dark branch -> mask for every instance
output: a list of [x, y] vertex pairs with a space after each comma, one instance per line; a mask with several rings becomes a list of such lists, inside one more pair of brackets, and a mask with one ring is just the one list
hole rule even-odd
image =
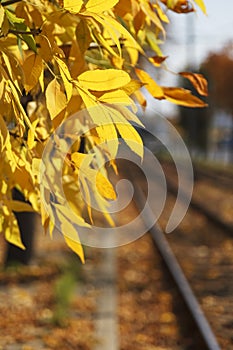
[[6, 6], [16, 3], [23, 1], [21, 0], [7, 0], [9, 1], [5, 1], [1, 2], [1, 4], [2, 6]]
[[29, 31], [25, 31], [10, 29], [9, 32], [10, 33], [18, 35], [27, 35], [29, 34], [34, 35], [38, 35], [43, 31], [39, 28], [37, 29], [32, 29]]

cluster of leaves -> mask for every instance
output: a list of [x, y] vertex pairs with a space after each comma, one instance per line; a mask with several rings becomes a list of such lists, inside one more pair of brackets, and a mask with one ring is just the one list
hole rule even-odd
[[[144, 85], [155, 99], [166, 99], [174, 103], [192, 107], [203, 107], [205, 103], [185, 89], [159, 86], [149, 74], [137, 66], [139, 55], [143, 55], [158, 69], [162, 69], [166, 59], [163, 55], [160, 46], [165, 39], [165, 26], [169, 23], [168, 14], [169, 10], [179, 13], [193, 12], [195, 3], [205, 12], [203, 0], [188, 1], [184, 0], [157, 0], [152, 2], [148, 0], [54, 0], [8, 0], [0, 2], [0, 146], [1, 154], [0, 167], [1, 186], [0, 231], [4, 232], [6, 239], [24, 249], [14, 214], [15, 211], [35, 211], [41, 214], [43, 226], [52, 233], [54, 224], [41, 201], [39, 183], [39, 169], [44, 148], [53, 131], [72, 115], [80, 110], [87, 109], [89, 113], [87, 118], [78, 120], [83, 136], [77, 138], [67, 155], [63, 165], [59, 163], [45, 164], [50, 168], [51, 182], [56, 174], [57, 165], [63, 167], [63, 186], [69, 203], [76, 212], [78, 225], [88, 225], [82, 218], [82, 203], [79, 193], [74, 185], [79, 178], [87, 198], [94, 193], [94, 199], [101, 208], [105, 208], [106, 216], [111, 222], [106, 210], [109, 199], [114, 199], [116, 195], [105, 170], [97, 171], [95, 166], [101, 160], [108, 161], [116, 171], [113, 159], [117, 156], [119, 134], [125, 140], [129, 147], [142, 158], [143, 154], [142, 141], [130, 122], [140, 123], [135, 114], [136, 108], [135, 99], [145, 107], [146, 101], [139, 89]], [[83, 252], [76, 232], [70, 222], [69, 215], [57, 198], [54, 207], [56, 218], [60, 222], [67, 244], [83, 259]], [[204, 78], [190, 73], [185, 73], [186, 77], [191, 80], [196, 87], [203, 91]], [[22, 203], [12, 199], [12, 190], [15, 186], [21, 192], [29, 203]], [[155, 53], [149, 58], [144, 53], [148, 47]], [[58, 149], [64, 146], [64, 140], [60, 139], [56, 141]], [[95, 127], [85, 133], [85, 128], [91, 122]], [[81, 139], [84, 139], [84, 151], [80, 152]], [[49, 195], [49, 184], [45, 185], [45, 191]], [[91, 219], [91, 203], [87, 209]], [[85, 169], [81, 171], [80, 166], [84, 161]], [[98, 186], [92, 185], [95, 179]], [[97, 146], [105, 144], [105, 148]]]

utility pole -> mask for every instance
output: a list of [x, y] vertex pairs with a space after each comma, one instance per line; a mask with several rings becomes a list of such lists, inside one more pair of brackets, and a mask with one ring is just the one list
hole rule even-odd
[[196, 45], [195, 26], [195, 20], [194, 15], [196, 15], [192, 12], [186, 16], [186, 66], [192, 68], [196, 68]]

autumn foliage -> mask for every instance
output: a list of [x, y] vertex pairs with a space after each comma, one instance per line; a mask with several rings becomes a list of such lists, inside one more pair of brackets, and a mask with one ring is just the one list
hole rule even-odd
[[[105, 208], [106, 218], [111, 222], [107, 209], [109, 200], [114, 199], [116, 195], [104, 168], [100, 172], [97, 165], [100, 160], [108, 161], [116, 172], [114, 161], [117, 153], [119, 134], [125, 141], [131, 150], [142, 157], [143, 153], [142, 140], [130, 122], [140, 123], [136, 115], [136, 101], [146, 106], [146, 99], [140, 90], [143, 85], [156, 100], [164, 99], [180, 105], [194, 107], [202, 107], [206, 104], [185, 89], [159, 86], [155, 79], [138, 66], [139, 55], [143, 55], [155, 68], [162, 69], [166, 66], [166, 59], [161, 50], [161, 45], [166, 37], [165, 25], [169, 25], [169, 11], [180, 13], [194, 11], [194, 4], [198, 5], [205, 14], [204, 1], [169, 0], [165, 1], [133, 0], [60, 0], [56, 1], [38, 0], [7, 0], [0, 3], [0, 97], [0, 110], [1, 188], [0, 231], [4, 233], [6, 240], [24, 249], [14, 212], [21, 211], [35, 211], [41, 214], [42, 223], [46, 231], [53, 232], [55, 217], [60, 223], [60, 227], [67, 243], [83, 260], [83, 253], [73, 221], [79, 225], [89, 226], [92, 221], [91, 203], [87, 205], [90, 219], [89, 223], [84, 220], [82, 214], [82, 203], [79, 192], [74, 184], [79, 180], [87, 197], [92, 196], [101, 209]], [[78, 136], [69, 149], [62, 165], [62, 181], [67, 200], [77, 215], [71, 220], [67, 209], [57, 197], [53, 204], [53, 211], [49, 215], [45, 202], [41, 200], [40, 173], [44, 166], [49, 169], [51, 182], [56, 175], [56, 163], [41, 164], [43, 152], [55, 129], [75, 113], [85, 109], [89, 112], [84, 119], [80, 118], [77, 122], [84, 135]], [[192, 82], [201, 95], [206, 95], [206, 85], [203, 76], [187, 73], [181, 73]], [[17, 188], [29, 202], [23, 203], [12, 199], [12, 188]], [[49, 184], [45, 180], [43, 197], [51, 201]], [[63, 150], [65, 140], [59, 139], [55, 141], [57, 149]], [[93, 126], [91, 130], [85, 131], [90, 122]], [[80, 153], [81, 142], [85, 149]], [[148, 49], [154, 54], [146, 55]]]

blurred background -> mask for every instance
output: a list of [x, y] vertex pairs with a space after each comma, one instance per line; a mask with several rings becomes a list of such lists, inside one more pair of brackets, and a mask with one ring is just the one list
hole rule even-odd
[[[192, 109], [184, 107], [180, 108], [166, 101], [157, 101], [151, 98], [146, 113], [147, 117], [145, 121], [150, 130], [157, 126], [154, 118], [152, 110], [162, 114], [165, 117], [172, 120], [175, 124], [189, 148], [192, 157], [196, 159], [201, 159], [228, 164], [233, 162], [233, 101], [232, 97], [233, 91], [233, 34], [231, 29], [233, 24], [233, 18], [232, 13], [233, 7], [233, 3], [226, 0], [222, 0], [221, 5], [218, 1], [206, 0], [207, 16], [205, 16], [199, 11], [185, 15], [181, 14], [169, 13], [172, 24], [167, 34], [167, 40], [162, 49], [165, 56], [169, 55], [166, 61], [169, 70], [160, 70], [159, 74], [156, 70], [150, 72], [156, 77], [160, 85], [165, 86], [179, 85], [189, 89], [196, 93], [190, 83], [172, 72], [178, 73], [184, 71], [190, 71], [204, 74], [208, 81], [209, 85], [209, 95], [206, 100], [208, 104], [208, 108], [202, 109]], [[148, 66], [147, 70], [152, 70]]]

